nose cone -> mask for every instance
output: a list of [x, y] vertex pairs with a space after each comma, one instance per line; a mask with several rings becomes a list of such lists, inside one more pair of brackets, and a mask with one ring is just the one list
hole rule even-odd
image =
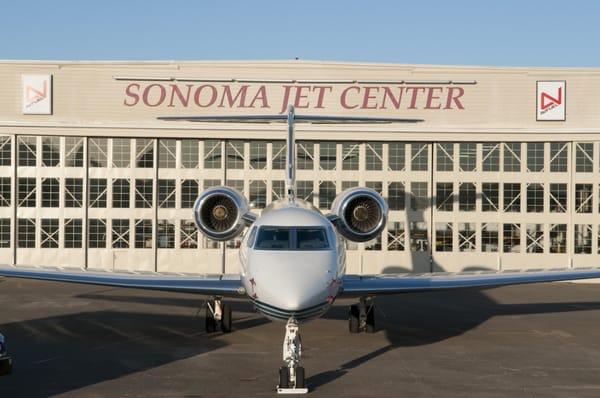
[[299, 311], [316, 306], [321, 305], [327, 301], [328, 295], [328, 287], [335, 276], [336, 264], [336, 259], [332, 251], [304, 252], [254, 251], [248, 255], [249, 273], [254, 280], [253, 288], [256, 300], [260, 302], [276, 308], [288, 311]]

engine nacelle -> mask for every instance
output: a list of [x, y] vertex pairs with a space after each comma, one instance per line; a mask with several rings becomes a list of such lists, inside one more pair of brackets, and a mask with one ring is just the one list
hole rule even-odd
[[250, 213], [248, 203], [245, 197], [238, 190], [228, 187], [220, 186], [210, 188], [202, 192], [195, 202], [194, 207], [194, 216], [195, 222], [200, 231], [212, 240], [220, 241], [224, 241], [232, 239], [241, 234], [245, 226], [250, 221], [255, 217]]
[[344, 237], [349, 240], [357, 242], [365, 242], [375, 238], [381, 233], [386, 226], [388, 210], [387, 204], [381, 195], [373, 189], [361, 187], [357, 187], [345, 191], [339, 194], [335, 199], [332, 205], [332, 212], [334, 216], [334, 224], [339, 233]]

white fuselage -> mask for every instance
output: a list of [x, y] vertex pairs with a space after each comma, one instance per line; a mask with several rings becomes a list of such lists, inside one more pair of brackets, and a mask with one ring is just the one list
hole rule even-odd
[[[279, 201], [264, 209], [261, 217], [256, 220], [245, 235], [240, 249], [241, 279], [247, 293], [259, 312], [271, 319], [286, 321], [292, 316], [300, 322], [320, 317], [328, 310], [340, 290], [341, 278], [345, 271], [345, 249], [343, 240], [338, 236], [331, 222], [316, 209], [302, 201], [289, 202]], [[289, 246], [280, 246], [270, 243], [261, 246], [265, 236], [259, 237], [262, 228], [273, 230], [292, 231], [291, 238], [294, 243]], [[321, 239], [316, 246], [310, 241], [300, 242], [300, 232], [295, 239], [297, 230], [302, 231], [322, 231], [328, 242], [324, 246]]]

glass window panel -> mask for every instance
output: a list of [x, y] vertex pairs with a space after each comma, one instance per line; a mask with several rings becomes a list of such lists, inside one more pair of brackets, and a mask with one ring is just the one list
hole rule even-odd
[[388, 205], [390, 210], [405, 210], [405, 188], [404, 183], [400, 182], [390, 182], [388, 185]]
[[427, 222], [410, 222], [410, 246], [412, 252], [426, 252], [429, 250], [429, 246], [427, 234]]
[[526, 224], [526, 253], [544, 253], [544, 224]]
[[591, 254], [592, 246], [592, 226], [589, 224], [575, 224], [574, 237], [574, 252], [577, 254]]
[[477, 161], [476, 162], [477, 147], [476, 143], [462, 143], [459, 145], [460, 151], [460, 158], [459, 165], [461, 171], [475, 171], [476, 167]]
[[482, 183], [482, 211], [489, 212], [494, 212], [499, 211], [499, 183]]
[[181, 142], [181, 167], [188, 169], [198, 168], [199, 162], [199, 141], [196, 139], [182, 139]]
[[65, 159], [66, 167], [83, 167], [84, 163], [84, 138], [78, 137], [65, 137]]
[[93, 178], [89, 180], [89, 190], [90, 200], [89, 198], [91, 208], [106, 208], [107, 204], [107, 179], [95, 179]]
[[108, 154], [108, 139], [104, 138], [90, 138], [88, 142], [89, 167], [98, 168], [106, 168], [108, 163], [107, 164]]
[[130, 181], [127, 179], [114, 179], [112, 189], [112, 208], [130, 208]]
[[551, 224], [549, 232], [550, 244], [550, 253], [566, 253], [567, 237], [567, 224]]
[[185, 249], [194, 249], [198, 248], [198, 233], [197, 228], [193, 220], [180, 220], [180, 248]]
[[336, 142], [321, 142], [319, 151], [320, 151], [319, 161], [320, 169], [325, 170], [335, 170], [336, 168], [337, 153], [336, 152]]
[[499, 243], [498, 230], [498, 223], [486, 223], [482, 225], [482, 252], [498, 252]]
[[319, 209], [330, 209], [333, 202], [336, 196], [336, 187], [334, 181], [323, 181], [319, 183], [319, 192], [318, 205]]
[[112, 163], [113, 167], [118, 168], [126, 168], [130, 167], [131, 150], [130, 139], [128, 138], [113, 138], [112, 143]]
[[297, 181], [297, 191], [298, 198], [299, 198], [306, 201], [310, 203], [313, 203], [313, 199], [314, 189], [313, 182], [312, 180], [309, 180], [305, 181]]
[[18, 166], [36, 166], [36, 161], [37, 157], [36, 152], [37, 142], [36, 144], [37, 137], [18, 137]]
[[176, 148], [177, 140], [173, 139], [159, 139], [159, 152], [158, 156], [159, 168], [176, 168], [177, 162], [176, 152]]
[[474, 183], [459, 183], [459, 211], [475, 211], [476, 207], [476, 188]]
[[206, 179], [203, 181], [204, 187], [204, 189], [207, 189], [211, 187], [219, 186], [222, 184], [221, 180], [217, 179]]
[[411, 209], [414, 211], [424, 210], [428, 208], [429, 204], [428, 191], [428, 182], [411, 182]]
[[521, 203], [520, 196], [521, 195], [520, 188], [520, 183], [504, 183], [504, 212], [520, 212], [521, 210], [520, 201]]
[[530, 141], [527, 145], [527, 167], [528, 171], [533, 172], [542, 172], [544, 169], [544, 142], [538, 142], [534, 143]]
[[11, 191], [12, 189], [11, 184], [11, 177], [0, 177], [0, 207], [11, 207], [11, 196], [12, 198]]
[[158, 248], [175, 248], [175, 222], [168, 220], [158, 220], [157, 231], [157, 244]]
[[389, 169], [393, 171], [401, 171], [405, 170], [405, 142], [390, 142], [388, 145], [388, 155]]
[[436, 243], [435, 247], [437, 252], [451, 252], [453, 249], [453, 223], [435, 223], [436, 231]]
[[285, 195], [285, 185], [284, 181], [280, 180], [273, 180], [272, 183], [272, 201], [280, 200], [284, 199]]
[[58, 179], [54, 178], [46, 178], [42, 180], [42, 207], [59, 207], [60, 203], [60, 184]]
[[544, 212], [544, 188], [543, 184], [536, 183], [532, 183], [527, 185], [527, 212], [531, 212], [540, 213]]
[[521, 253], [520, 234], [520, 224], [503, 224], [503, 253]]
[[592, 213], [593, 205], [593, 184], [575, 184], [575, 209], [576, 213]]
[[199, 183], [195, 180], [181, 180], [181, 209], [189, 208], [193, 208], [195, 202], [199, 195]]
[[209, 169], [218, 169], [222, 168], [222, 142], [217, 140], [204, 140], [204, 168]]
[[249, 145], [250, 145], [250, 168], [258, 170], [266, 169], [267, 161], [267, 141], [251, 141]]
[[11, 143], [12, 145], [11, 137], [7, 136], [0, 136], [0, 166], [11, 166]]
[[503, 148], [504, 152], [504, 166], [503, 170], [506, 172], [517, 172], [521, 171], [521, 143], [505, 143]]
[[436, 146], [436, 171], [454, 171], [454, 143], [437, 143]]
[[560, 142], [551, 142], [550, 145], [550, 172], [568, 172], [568, 143]]
[[106, 248], [106, 219], [89, 219], [88, 234], [88, 248]]
[[60, 160], [60, 137], [42, 137], [42, 166], [47, 167], [54, 167], [59, 166]]
[[65, 203], [64, 206], [68, 208], [79, 208], [83, 206], [83, 178], [65, 178], [65, 194], [64, 199]]
[[82, 248], [82, 242], [83, 238], [82, 236], [83, 232], [82, 227], [82, 219], [66, 219], [64, 222], [64, 248]]
[[387, 251], [405, 251], [405, 224], [402, 222], [389, 222], [387, 232]]
[[496, 172], [500, 170], [500, 143], [482, 143], [482, 170], [490, 172]]
[[153, 247], [152, 228], [152, 220], [148, 219], [135, 219], [135, 248], [150, 249]]
[[266, 196], [267, 190], [265, 181], [258, 180], [254, 181], [250, 181], [249, 188], [250, 191], [249, 196], [250, 206], [257, 209], [263, 209], [266, 205]]
[[154, 168], [154, 139], [136, 139], [136, 167], [141, 168]]
[[227, 180], [226, 182], [226, 186], [233, 188], [237, 190], [241, 193], [243, 194], [244, 192], [244, 181], [242, 180]]
[[19, 218], [17, 221], [18, 228], [17, 235], [17, 247], [22, 248], [36, 248], [36, 226], [35, 219], [31, 219]]
[[359, 144], [354, 142], [344, 142], [342, 145], [342, 170], [359, 170], [359, 155], [360, 153], [359, 148]]
[[436, 185], [436, 209], [439, 211], [453, 211], [453, 204], [454, 200], [453, 189], [453, 183], [451, 182], [446, 183], [442, 182], [438, 182]]
[[0, 248], [10, 248], [11, 244], [11, 219], [9, 218], [0, 218]]
[[153, 179], [135, 179], [135, 208], [153, 208]]
[[589, 173], [593, 172], [593, 158], [594, 154], [593, 147], [593, 143], [576, 143], [576, 172], [584, 172]]
[[297, 154], [297, 168], [300, 170], [312, 170], [314, 167], [314, 143], [306, 141], [298, 141], [296, 146]]
[[244, 142], [240, 140], [231, 140], [226, 142], [226, 149], [227, 169], [244, 169]]
[[563, 183], [551, 183], [550, 186], [550, 199], [549, 204], [551, 213], [565, 213], [567, 210], [567, 184]]
[[412, 143], [411, 146], [411, 171], [428, 171], [428, 145], [425, 143]]
[[272, 144], [272, 169], [277, 170], [285, 170], [286, 150], [286, 145], [284, 141], [274, 141]]
[[41, 248], [59, 248], [59, 219], [41, 219], [40, 240]]
[[381, 181], [366, 181], [365, 184], [366, 187], [374, 190], [380, 194], [381, 195], [382, 195], [383, 189], [383, 185]]
[[112, 248], [130, 248], [130, 219], [112, 219]]
[[366, 170], [382, 170], [383, 144], [381, 143], [369, 142], [371, 143], [366, 143], [366, 159], [365, 157]]
[[18, 178], [18, 203], [19, 207], [36, 207], [36, 179], [27, 177], [28, 178]]
[[176, 208], [176, 181], [173, 179], [158, 179], [158, 200], [159, 208]]
[[382, 238], [381, 234], [374, 239], [365, 242], [365, 250], [374, 251], [378, 251], [382, 249]]
[[342, 181], [342, 191], [344, 191], [348, 189], [353, 188], [358, 186], [358, 182], [356, 181]]
[[458, 248], [460, 252], [471, 252], [476, 251], [476, 223], [458, 223]]

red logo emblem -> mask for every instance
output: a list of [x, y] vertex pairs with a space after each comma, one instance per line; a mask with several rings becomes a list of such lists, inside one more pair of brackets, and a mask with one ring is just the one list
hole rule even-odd
[[562, 87], [559, 87], [556, 96], [552, 96], [546, 92], [541, 92], [541, 110], [545, 110], [552, 106], [557, 106], [562, 104], [563, 100], [563, 94]]

